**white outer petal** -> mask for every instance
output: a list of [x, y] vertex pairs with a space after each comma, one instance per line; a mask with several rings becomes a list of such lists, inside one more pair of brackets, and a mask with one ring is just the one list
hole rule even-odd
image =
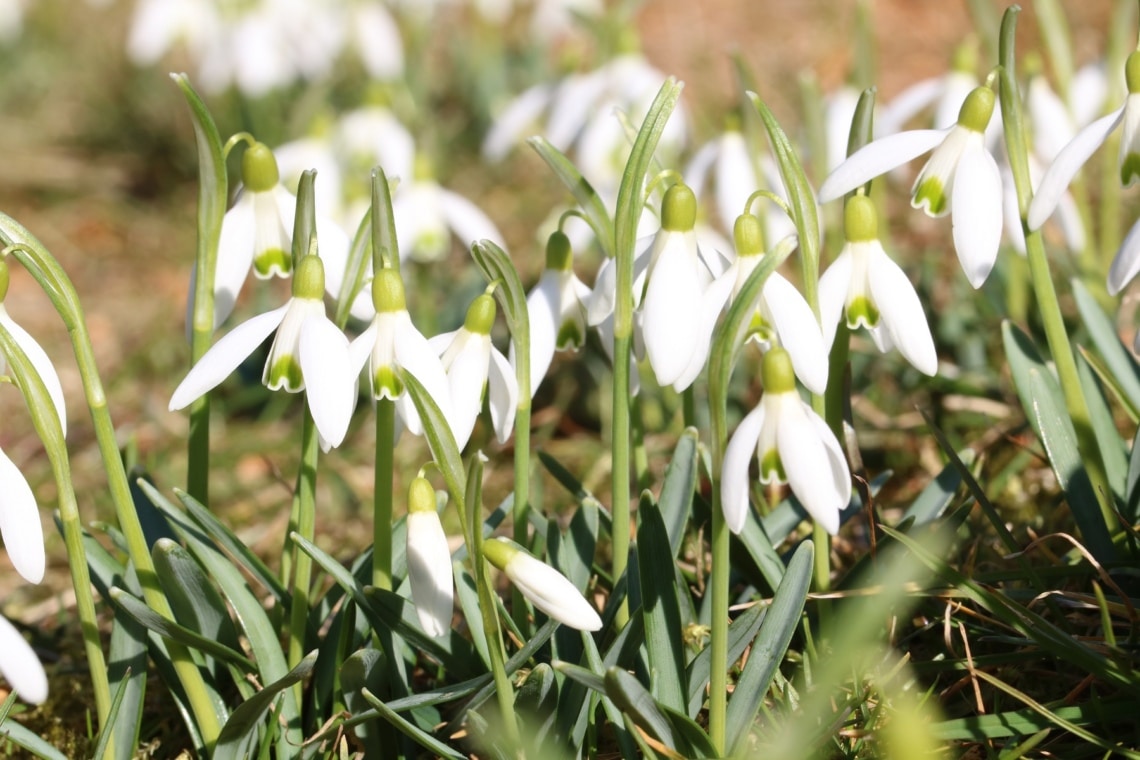
[[921, 80], [905, 88], [883, 107], [881, 115], [877, 118], [876, 133], [886, 135], [897, 133], [905, 126], [907, 122], [925, 108], [935, 102], [946, 88], [945, 76]]
[[[462, 451], [469, 439], [481, 409], [484, 390], [488, 380], [491, 347], [489, 336], [472, 334], [461, 328], [456, 334], [445, 353], [455, 351], [447, 370], [453, 414], [449, 420], [458, 448]], [[434, 338], [428, 343], [437, 342]]]
[[872, 296], [880, 312], [880, 326], [884, 328], [891, 342], [915, 368], [929, 376], [935, 376], [938, 367], [937, 354], [921, 302], [913, 286], [901, 268], [877, 245], [868, 262], [868, 278]]
[[[780, 344], [788, 351], [795, 373], [809, 390], [819, 395], [825, 392], [828, 380], [828, 348], [825, 344], [820, 325], [806, 300], [792, 284], [778, 273], [773, 272], [764, 285], [763, 296], [769, 309]], [[841, 297], [839, 301], [840, 310], [843, 302]]]
[[490, 350], [490, 360], [488, 370], [488, 395], [492, 422], [498, 441], [503, 444], [509, 439], [513, 428], [519, 395], [515, 370], [505, 356], [492, 346]]
[[647, 356], [661, 386], [673, 384], [687, 368], [698, 343], [700, 298], [698, 262], [694, 251], [690, 253], [685, 247], [690, 242], [681, 237], [686, 233], [661, 233], [669, 237], [651, 266], [643, 307], [643, 335]]
[[421, 626], [432, 637], [442, 637], [449, 631], [454, 608], [454, 593], [451, 554], [447, 538], [437, 512], [410, 512], [406, 517], [407, 543], [407, 570], [413, 599]]
[[0, 530], [12, 564], [21, 577], [33, 584], [38, 584], [43, 580], [46, 562], [42, 527], [34, 495], [24, 476], [10, 459], [0, 450], [0, 490], [3, 494], [3, 502], [0, 506]]
[[555, 569], [523, 551], [519, 551], [507, 563], [504, 572], [512, 582], [534, 606], [555, 620], [578, 630], [595, 631], [601, 629], [602, 623], [596, 611], [569, 580]]
[[349, 358], [350, 368], [357, 376], [369, 361], [377, 336], [378, 326], [374, 319], [364, 331], [350, 342], [349, 349]]
[[825, 348], [829, 352], [834, 340], [839, 321], [842, 317], [851, 285], [852, 269], [852, 257], [846, 244], [836, 259], [821, 276], [818, 287], [818, 294], [821, 316], [820, 320], [821, 330]]
[[255, 223], [252, 193], [243, 191], [233, 206], [224, 216], [219, 239], [214, 282], [215, 304], [214, 325], [215, 329], [232, 313], [236, 300], [252, 266], [254, 255]]
[[33, 368], [45, 387], [58, 415], [62, 431], [65, 436], [67, 431], [67, 420], [65, 400], [60, 380], [52, 362], [44, 350], [32, 336], [10, 317], [0, 301], [0, 321], [26, 355]]
[[1039, 74], [1031, 78], [1027, 86], [1026, 105], [1033, 129], [1035, 152], [1043, 162], [1052, 162], [1060, 152], [1076, 135], [1069, 109], [1049, 84], [1046, 78]]
[[46, 675], [37, 655], [24, 638], [4, 616], [0, 614], [0, 671], [20, 697], [30, 703], [39, 705], [46, 700], [48, 693], [48, 684]]
[[254, 317], [238, 326], [215, 344], [190, 371], [173, 393], [169, 406], [170, 411], [181, 409], [214, 388], [233, 372], [281, 323], [289, 307], [287, 303], [277, 309]]
[[698, 376], [706, 364], [710, 351], [712, 335], [721, 312], [735, 284], [735, 272], [730, 271], [712, 282], [701, 295], [700, 306], [697, 316], [697, 338], [688, 365], [683, 372], [673, 383], [674, 390], [680, 392], [689, 387]]
[[793, 392], [779, 404], [780, 419], [777, 424], [777, 444], [781, 461], [790, 487], [806, 510], [831, 535], [837, 534], [839, 526], [839, 513], [847, 504], [850, 498], [850, 474], [835, 437], [823, 421]]
[[[414, 377], [424, 388], [436, 403], [446, 420], [452, 415], [452, 401], [446, 374], [436, 352], [431, 347], [428, 341], [413, 324], [407, 312], [403, 312], [398, 319], [395, 343], [395, 356], [397, 364]], [[410, 395], [406, 392], [395, 402], [408, 430], [415, 435], [423, 435], [423, 427]]]
[[976, 289], [982, 285], [993, 267], [1001, 240], [1002, 220], [1002, 192], [1000, 172], [993, 158], [979, 141], [971, 141], [961, 155], [952, 190], [951, 207], [953, 238], [960, 263], [971, 285]]
[[473, 242], [484, 239], [490, 240], [501, 247], [505, 247], [503, 236], [488, 216], [473, 202], [452, 191], [441, 188], [438, 201], [445, 220], [450, 228], [462, 243], [465, 249], [470, 249]]
[[356, 400], [356, 385], [357, 373], [353, 373], [349, 358], [349, 344], [344, 334], [322, 314], [308, 317], [302, 324], [299, 337], [298, 356], [305, 382], [307, 402], [318, 430], [330, 446], [335, 447], [341, 444], [346, 434]]
[[[545, 270], [536, 286], [527, 297], [527, 307], [530, 330], [529, 342], [530, 360], [530, 389], [532, 398], [550, 366], [555, 352], [558, 326], [560, 318], [560, 294], [559, 273], [553, 270]], [[510, 349], [510, 361], [513, 366], [516, 360], [513, 340]]]
[[482, 152], [485, 159], [491, 162], [497, 162], [505, 158], [520, 140], [525, 132], [534, 131], [537, 121], [550, 102], [554, 87], [549, 84], [536, 84], [517, 96], [500, 111], [484, 140], [482, 147]]
[[750, 510], [749, 491], [749, 464], [756, 455], [758, 441], [765, 419], [765, 407], [761, 403], [743, 419], [732, 436], [725, 451], [721, 474], [721, 506], [727, 525], [734, 534], [739, 534], [743, 529]]
[[1107, 289], [1110, 295], [1115, 296], [1140, 272], [1140, 220], [1132, 226], [1126, 236], [1111, 265], [1107, 280]]
[[404, 71], [404, 52], [402, 38], [397, 24], [385, 6], [379, 3], [354, 4], [354, 16], [352, 20], [352, 29], [354, 33], [357, 51], [365, 69], [373, 79], [388, 80], [401, 76]]
[[852, 154], [829, 175], [819, 189], [818, 197], [821, 204], [833, 200], [869, 181], [933, 149], [943, 141], [949, 130], [913, 130], [899, 133], [878, 139]]
[[1079, 132], [1069, 144], [1062, 149], [1045, 173], [1029, 206], [1027, 221], [1030, 230], [1039, 229], [1053, 212], [1075, 175], [1097, 149], [1101, 146], [1123, 118], [1124, 111], [1123, 107], [1093, 122]]
[[[753, 160], [743, 136], [740, 132], [726, 132], [721, 139], [721, 146], [716, 165], [716, 198], [718, 214], [725, 229], [732, 232], [737, 216], [743, 212], [745, 203], [751, 194], [761, 187], [754, 168]], [[779, 186], [770, 188], [784, 197], [783, 188]], [[771, 211], [766, 209], [764, 213], [768, 215]]]

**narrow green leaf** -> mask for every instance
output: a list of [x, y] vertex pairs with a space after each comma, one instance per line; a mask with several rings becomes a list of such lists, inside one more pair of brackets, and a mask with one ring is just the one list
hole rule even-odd
[[669, 464], [666, 470], [658, 504], [671, 551], [671, 556], [676, 557], [680, 551], [691, 513], [694, 492], [698, 476], [698, 463], [697, 454], [699, 432], [694, 428], [687, 428], [682, 434], [678, 441]]
[[[751, 606], [729, 625], [727, 662], [732, 663], [737, 661], [752, 642], [759, 630], [769, 605], [758, 603]], [[711, 647], [705, 646], [690, 663], [687, 669], [686, 678], [688, 685], [688, 713], [695, 718], [703, 705], [710, 678]]]
[[1006, 354], [1021, 403], [1030, 424], [1044, 447], [1059, 483], [1066, 493], [1072, 513], [1086, 545], [1095, 557], [1102, 562], [1112, 560], [1116, 554], [1078, 449], [1076, 434], [1066, 408], [1057, 380], [1038, 354], [1030, 339], [1008, 321], [1004, 321], [1002, 331]]
[[110, 592], [110, 599], [122, 610], [137, 622], [165, 638], [173, 640], [237, 666], [250, 674], [256, 670], [254, 663], [240, 653], [219, 642], [201, 635], [196, 632], [163, 617], [146, 606], [145, 602], [121, 588], [113, 587]]
[[345, 274], [336, 297], [336, 306], [333, 318], [334, 323], [343, 330], [348, 322], [352, 305], [368, 279], [371, 272], [369, 252], [371, 248], [370, 242], [371, 220], [371, 209], [364, 216], [358, 226], [349, 247], [345, 269]]
[[528, 139], [528, 143], [555, 173], [575, 198], [590, 224], [594, 228], [600, 246], [606, 257], [614, 257], [615, 229], [604, 202], [589, 182], [581, 176], [574, 164], [562, 153], [541, 136], [535, 136]]
[[[125, 676], [119, 683], [115, 690], [110, 708], [105, 723], [99, 733], [91, 758], [102, 758], [107, 756], [107, 752], [113, 733], [117, 736], [116, 746], [120, 743], [127, 745], [126, 756], [130, 757], [133, 753], [134, 746], [137, 742], [137, 732], [129, 730], [125, 732], [118, 731], [119, 715], [123, 705], [124, 699], [131, 688], [129, 667]], [[116, 755], [123, 756], [124, 752], [117, 750]], [[4, 719], [0, 719], [1, 725]]]
[[1074, 298], [1083, 323], [1112, 380], [1112, 387], [1125, 405], [1134, 419], [1140, 418], [1140, 366], [1123, 344], [1112, 320], [1103, 310], [1084, 284], [1075, 277], [1071, 282]]
[[[904, 513], [901, 522], [913, 518], [916, 526], [927, 524], [937, 519], [947, 507], [962, 484], [961, 476], [952, 464], [947, 464], [942, 470], [923, 490]], [[972, 459], [972, 451], [968, 450], [964, 453]]]
[[615, 667], [607, 669], [604, 678], [605, 693], [619, 710], [626, 714], [640, 727], [667, 746], [677, 746], [671, 723], [655, 699], [635, 677], [626, 671]]
[[303, 679], [312, 671], [318, 654], [314, 651], [309, 653], [291, 670], [279, 679], [271, 683], [238, 706], [224, 725], [213, 755], [214, 760], [239, 760], [248, 756], [246, 749], [249, 741], [253, 738], [264, 716], [278, 696]]
[[683, 713], [661, 705], [663, 712], [672, 726], [677, 742], [678, 748], [683, 756], [687, 758], [717, 758], [721, 756], [713, 745], [710, 737], [700, 725]]
[[1124, 443], [1116, 427], [1111, 411], [1086, 354], [1082, 353], [1082, 361], [1077, 362], [1077, 368], [1085, 398], [1089, 408], [1090, 420], [1104, 464], [1107, 481], [1117, 502], [1124, 500], [1128, 466], [1127, 455]]
[[585, 592], [590, 579], [597, 545], [600, 524], [598, 510], [594, 503], [586, 501], [579, 506], [571, 520], [565, 535], [559, 535], [556, 540], [551, 540], [548, 533], [548, 551], [550, 555], [551, 564], [570, 580], [579, 591]]
[[1127, 498], [1123, 511], [1124, 516], [1130, 524], [1135, 523], [1140, 515], [1140, 429], [1138, 429], [1132, 444], [1130, 456], [1126, 490]]
[[18, 722], [13, 720], [5, 720], [0, 726], [0, 737], [26, 750], [42, 760], [68, 760], [68, 758], [35, 733]]
[[772, 679], [785, 656], [793, 635], [800, 625], [800, 620], [810, 587], [813, 567], [814, 548], [811, 541], [803, 541], [795, 551], [783, 580], [776, 592], [752, 647], [747, 663], [728, 704], [726, 746], [738, 749], [748, 733], [764, 699]]
[[453, 562], [453, 575], [455, 583], [456, 594], [464, 620], [470, 631], [470, 636], [482, 663], [485, 668], [490, 670], [491, 666], [490, 655], [488, 651], [483, 618], [480, 609], [480, 602], [474, 579], [461, 562]]
[[471, 250], [473, 259], [483, 275], [490, 282], [499, 282], [495, 295], [502, 308], [510, 333], [516, 342], [523, 336], [530, 336], [529, 317], [526, 300], [526, 292], [515, 267], [509, 256], [500, 246], [489, 240], [474, 241]]
[[[1057, 724], [1033, 709], [1022, 709], [941, 721], [931, 724], [930, 729], [933, 738], [942, 741], [976, 741], [1026, 735], [1049, 728]], [[1089, 701], [1075, 706], [1054, 706], [1051, 711], [1054, 716], [1075, 725], [1086, 725], [1135, 720], [1136, 702], [1132, 699]]]
[[462, 515], [466, 509], [466, 475], [461, 456], [453, 434], [447, 421], [436, 402], [418, 380], [408, 372], [401, 372], [400, 377], [411, 397], [425, 429], [425, 435], [434, 459], [440, 469], [452, 499]]
[[178, 621], [187, 628], [236, 652], [241, 651], [236, 631], [224, 601], [209, 581], [202, 569], [186, 550], [178, 544], [167, 539], [161, 539], [152, 547], [152, 556], [157, 574]]
[[655, 697], [664, 705], [680, 711], [685, 709], [687, 692], [685, 684], [683, 628], [678, 599], [678, 587], [674, 581], [675, 567], [673, 554], [662, 550], [670, 543], [661, 511], [650, 493], [642, 495], [638, 513], [640, 525], [637, 536], [640, 590], [642, 598], [641, 608], [645, 623], [645, 644], [648, 651], [651, 689]]
[[444, 757], [456, 760], [465, 760], [466, 756], [458, 752], [410, 722], [388, 707], [368, 689], [364, 689], [360, 692], [364, 698], [376, 710], [378, 714], [411, 739], [437, 757]]

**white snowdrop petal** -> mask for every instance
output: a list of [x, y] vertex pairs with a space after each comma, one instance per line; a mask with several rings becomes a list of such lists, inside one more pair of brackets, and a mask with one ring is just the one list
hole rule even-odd
[[[426, 338], [414, 326], [407, 312], [401, 312], [398, 320], [395, 348], [397, 364], [416, 379], [424, 388], [439, 408], [445, 419], [449, 419], [452, 412], [452, 404], [447, 377], [437, 354], [432, 348]], [[415, 435], [422, 435], [423, 427], [409, 395], [405, 393], [399, 400], [411, 405], [412, 414], [402, 414], [403, 418], [410, 432]]]
[[849, 244], [844, 246], [836, 260], [825, 270], [819, 281], [818, 292], [821, 331], [826, 352], [830, 352], [840, 319], [844, 311], [849, 290], [851, 286], [852, 268], [853, 264]]
[[[806, 300], [787, 279], [774, 272], [769, 277], [765, 284], [763, 292], [780, 344], [788, 351], [795, 373], [808, 389], [814, 393], [821, 394], [825, 392], [828, 380], [828, 348], [825, 344], [820, 325]], [[841, 294], [837, 305], [841, 310], [843, 301]], [[834, 311], [837, 323], [839, 311]]]
[[550, 102], [553, 86], [549, 84], [541, 83], [529, 88], [515, 98], [499, 113], [484, 140], [482, 147], [483, 155], [488, 161], [495, 162], [501, 161], [523, 137], [526, 132], [533, 131], [538, 120]]
[[762, 403], [744, 418], [732, 436], [725, 451], [721, 474], [721, 505], [727, 525], [734, 534], [739, 534], [743, 529], [750, 510], [749, 491], [749, 468], [752, 458], [756, 456], [759, 437], [765, 421], [765, 409]]
[[870, 256], [868, 264], [868, 278], [872, 296], [881, 314], [880, 325], [888, 334], [891, 342], [915, 368], [929, 376], [937, 374], [937, 354], [921, 301], [906, 274], [879, 246]]
[[463, 341], [463, 345], [456, 347], [453, 359], [447, 370], [453, 415], [449, 420], [458, 447], [461, 451], [469, 439], [482, 406], [483, 395], [488, 381], [490, 342], [489, 336], [474, 336], [462, 329], [454, 340]]
[[524, 552], [520, 552], [510, 559], [504, 571], [512, 582], [534, 606], [555, 620], [578, 630], [593, 631], [601, 629], [602, 623], [596, 611], [569, 580], [555, 569]]
[[442, 637], [449, 631], [454, 608], [454, 593], [451, 555], [447, 538], [437, 512], [410, 512], [406, 517], [407, 543], [407, 570], [418, 618], [425, 632], [434, 637]]
[[518, 387], [514, 369], [508, 360], [495, 348], [491, 346], [488, 373], [488, 394], [492, 423], [499, 443], [505, 443], [510, 437], [518, 404]]
[[[527, 297], [527, 308], [530, 330], [529, 342], [530, 362], [530, 389], [532, 397], [545, 376], [554, 356], [560, 316], [560, 286], [558, 280], [558, 272], [551, 270], [545, 270], [536, 286]], [[512, 341], [510, 352], [511, 365], [515, 364], [514, 342]]]
[[907, 122], [921, 111], [936, 101], [945, 89], [945, 76], [921, 80], [905, 88], [882, 108], [882, 112], [876, 119], [876, 133], [884, 135], [894, 134], [903, 129]]
[[[214, 285], [214, 329], [220, 326], [231, 313], [253, 263], [255, 239], [255, 224], [252, 194], [245, 190], [223, 218], [217, 252]], [[194, 290], [191, 286], [190, 301], [192, 305]]]
[[169, 404], [169, 409], [173, 411], [183, 408], [218, 385], [236, 369], [281, 323], [289, 307], [289, 303], [277, 309], [254, 317], [238, 326], [218, 341], [195, 365], [176, 389]]
[[356, 400], [355, 390], [357, 373], [353, 372], [350, 364], [347, 338], [336, 326], [322, 314], [309, 316], [302, 324], [299, 337], [298, 356], [305, 382], [307, 401], [316, 426], [328, 443], [335, 447], [341, 444], [346, 434]]
[[349, 364], [352, 371], [358, 375], [368, 362], [377, 338], [378, 327], [374, 319], [366, 330], [350, 342], [349, 349]]
[[66, 404], [59, 376], [52, 362], [38, 342], [9, 316], [1, 301], [0, 303], [0, 321], [26, 355], [33, 368], [43, 383], [56, 410], [61, 426], [62, 432], [66, 437], [67, 425]]
[[651, 267], [643, 306], [643, 337], [649, 361], [661, 385], [671, 385], [679, 378], [688, 366], [698, 342], [700, 297], [698, 264], [694, 250], [691, 255], [684, 247], [686, 243], [680, 233], [662, 233], [670, 238]]
[[1107, 289], [1110, 295], [1115, 296], [1140, 272], [1140, 220], [1132, 226], [1115, 256], [1110, 268], [1107, 279]]
[[1002, 219], [1002, 193], [1000, 173], [995, 161], [979, 142], [972, 142], [963, 152], [959, 161], [952, 192], [951, 208], [953, 237], [959, 260], [969, 281], [974, 288], [981, 287], [994, 265], [1001, 239]]
[[818, 197], [821, 204], [833, 200], [877, 177], [933, 149], [943, 141], [947, 134], [947, 130], [914, 130], [899, 133], [878, 139], [852, 154], [829, 175], [819, 189]]
[[1063, 194], [1079, 170], [1102, 144], [1123, 118], [1125, 108], [1121, 108], [1093, 122], [1079, 132], [1058, 154], [1043, 176], [1028, 210], [1027, 221], [1030, 230], [1039, 229], [1052, 214]]
[[30, 703], [39, 705], [46, 700], [48, 693], [48, 683], [45, 673], [37, 655], [20, 633], [4, 616], [0, 614], [0, 671], [20, 697]]
[[485, 239], [492, 241], [501, 247], [505, 246], [502, 235], [492, 220], [473, 202], [454, 192], [441, 188], [439, 200], [440, 208], [447, 223], [462, 243], [465, 249], [469, 249], [474, 242]]
[[30, 583], [37, 584], [43, 580], [46, 564], [43, 533], [35, 497], [25, 478], [12, 461], [0, 449], [0, 490], [3, 494], [3, 503], [0, 507], [0, 530], [11, 561], [18, 574]]
[[[837, 486], [837, 479], [833, 477], [821, 477], [821, 464], [829, 461], [828, 453], [818, 430], [809, 421], [810, 410], [793, 391], [793, 396], [781, 402], [776, 434], [780, 459], [790, 487], [804, 508], [829, 533], [833, 535], [839, 531], [839, 511], [848, 503]], [[828, 435], [834, 437], [829, 430]]]

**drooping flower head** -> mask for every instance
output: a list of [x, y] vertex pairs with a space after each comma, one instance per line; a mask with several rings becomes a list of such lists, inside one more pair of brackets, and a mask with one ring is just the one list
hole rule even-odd
[[484, 557], [494, 566], [505, 573], [518, 590], [537, 608], [555, 620], [578, 630], [595, 631], [601, 629], [602, 623], [597, 613], [574, 585], [558, 571], [533, 556], [516, 543], [502, 536], [484, 543], [483, 547]]
[[880, 351], [884, 352], [895, 346], [911, 364], [930, 377], [937, 373], [937, 354], [920, 299], [902, 269], [886, 254], [878, 237], [877, 214], [873, 202], [864, 195], [856, 195], [849, 199], [845, 208], [845, 234], [847, 242], [838, 257], [821, 278], [819, 286], [820, 304], [825, 339], [828, 346], [832, 343], [840, 313], [844, 315], [850, 329], [867, 328]]
[[518, 389], [514, 371], [506, 357], [492, 345], [490, 334], [497, 312], [494, 298], [487, 292], [477, 297], [469, 307], [464, 324], [459, 330], [433, 337], [428, 343], [438, 352], [447, 375], [451, 394], [453, 414], [449, 421], [459, 449], [466, 445], [482, 407], [484, 395], [488, 396], [493, 427], [500, 442], [504, 442], [510, 437], [518, 398]]
[[386, 398], [395, 402], [397, 413], [406, 428], [414, 435], [422, 435], [423, 427], [414, 405], [400, 377], [400, 372], [407, 372], [417, 379], [432, 397], [446, 418], [450, 418], [452, 410], [448, 381], [441, 361], [427, 340], [413, 324], [406, 306], [404, 287], [399, 272], [393, 269], [381, 269], [373, 278], [371, 288], [375, 314], [369, 327], [351, 343], [349, 350], [351, 367], [357, 374], [367, 361], [371, 395], [377, 400]]
[[985, 85], [972, 90], [961, 107], [957, 123], [947, 129], [906, 131], [875, 140], [852, 155], [825, 180], [819, 191], [820, 202], [834, 200], [874, 178], [928, 151], [934, 150], [914, 183], [911, 204], [934, 218], [951, 213], [954, 244], [961, 265], [972, 287], [980, 287], [993, 267], [1000, 242], [1002, 226], [1002, 193], [1000, 173], [995, 161], [986, 148], [985, 133], [993, 114], [996, 100], [993, 90]]
[[408, 512], [406, 520], [407, 542], [407, 570], [418, 618], [425, 632], [434, 637], [444, 636], [450, 630], [454, 595], [451, 556], [449, 545], [436, 508], [436, 494], [429, 481], [420, 476], [411, 481], [408, 494]]
[[[534, 394], [548, 370], [555, 351], [578, 351], [586, 340], [587, 314], [585, 303], [590, 298], [590, 290], [573, 272], [573, 253], [569, 238], [558, 229], [548, 239], [545, 268], [537, 284], [527, 296], [527, 305], [530, 328], [531, 393]], [[512, 341], [509, 357], [511, 364], [515, 364], [514, 345]]]
[[[757, 344], [763, 352], [774, 346], [782, 346], [788, 351], [796, 374], [810, 391], [822, 394], [826, 388], [828, 376], [828, 354], [818, 319], [799, 291], [785, 278], [777, 272], [772, 272], [765, 283], [751, 321], [747, 339]], [[735, 258], [721, 278], [729, 278], [732, 282], [731, 301], [735, 300], [746, 281], [765, 256], [763, 224], [757, 216], [749, 213], [738, 216], [734, 228]], [[789, 250], [798, 245], [794, 233], [777, 243], [775, 248]]]
[[345, 436], [355, 400], [354, 391], [356, 376], [350, 368], [347, 337], [326, 317], [324, 302], [324, 267], [318, 255], [310, 254], [302, 258], [292, 283], [293, 297], [282, 307], [254, 317], [228, 333], [201, 358], [174, 392], [169, 407], [172, 411], [183, 408], [218, 385], [230, 374], [271, 334], [276, 332], [263, 373], [263, 383], [272, 390], [282, 389], [293, 394], [306, 389], [306, 400], [322, 440], [332, 446], [338, 446]]
[[754, 455], [759, 458], [761, 483], [787, 483], [807, 512], [830, 534], [838, 532], [840, 512], [850, 500], [851, 484], [849, 468], [838, 442], [825, 421], [802, 400], [796, 388], [793, 366], [786, 350], [776, 347], [764, 354], [762, 366], [764, 393], [757, 408], [743, 419], [726, 448], [721, 479], [722, 508], [728, 526], [735, 534], [742, 531], [749, 513], [748, 465]]

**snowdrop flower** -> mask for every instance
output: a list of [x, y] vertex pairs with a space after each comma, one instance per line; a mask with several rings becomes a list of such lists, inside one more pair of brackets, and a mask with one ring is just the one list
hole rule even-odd
[[397, 413], [404, 426], [414, 435], [423, 435], [423, 425], [400, 376], [404, 371], [416, 378], [433, 398], [447, 419], [452, 414], [448, 382], [442, 363], [428, 341], [413, 324], [406, 307], [404, 287], [399, 273], [392, 269], [382, 269], [372, 280], [371, 291], [375, 314], [369, 327], [351, 343], [349, 350], [350, 366], [356, 376], [367, 361], [371, 395], [377, 400], [386, 398], [394, 401]]
[[653, 240], [646, 277], [645, 295], [641, 305], [642, 333], [647, 357], [661, 385], [673, 385], [677, 392], [687, 388], [698, 376], [708, 356], [713, 328], [733, 283], [726, 279], [712, 281], [711, 273], [699, 253], [695, 234], [696, 200], [692, 190], [681, 182], [666, 190], [662, 206], [662, 226]]
[[453, 233], [466, 247], [475, 240], [488, 239], [504, 247], [504, 238], [495, 225], [474, 203], [455, 192], [446, 189], [433, 179], [422, 178], [398, 185], [393, 200], [393, 210], [402, 257], [407, 253], [415, 262], [430, 263], [444, 258], [451, 251], [451, 237]]
[[433, 337], [429, 343], [439, 354], [449, 382], [453, 414], [450, 423], [458, 447], [461, 451], [468, 441], [483, 403], [484, 394], [488, 395], [492, 421], [499, 442], [504, 443], [510, 436], [518, 399], [518, 389], [514, 371], [509, 362], [491, 343], [490, 332], [498, 310], [491, 294], [485, 293], [477, 297], [469, 307], [464, 324], [459, 330]]
[[585, 631], [597, 631], [603, 626], [597, 613], [572, 582], [556, 570], [531, 555], [520, 545], [501, 536], [483, 543], [483, 555], [491, 564], [503, 572], [528, 601], [551, 618], [572, 628]]
[[903, 90], [881, 109], [875, 132], [885, 136], [901, 131], [908, 122], [926, 108], [934, 106], [932, 125], [934, 129], [941, 129], [955, 125], [960, 109], [967, 97], [979, 85], [975, 73], [978, 58], [973, 45], [963, 45], [956, 50], [950, 70], [944, 75], [919, 81]]
[[800, 397], [796, 389], [794, 372], [788, 352], [776, 346], [764, 354], [762, 368], [764, 392], [758, 407], [743, 419], [726, 448], [721, 479], [722, 508], [728, 528], [738, 534], [743, 530], [749, 511], [748, 466], [754, 454], [759, 457], [761, 483], [787, 483], [807, 512], [830, 534], [838, 533], [840, 511], [848, 505], [851, 493], [850, 472], [839, 443], [825, 422]]
[[432, 637], [443, 637], [450, 631], [454, 605], [451, 551], [436, 508], [436, 494], [429, 481], [421, 476], [414, 479], [409, 488], [406, 528], [407, 570], [413, 599], [421, 626]]
[[876, 140], [853, 154], [826, 179], [819, 191], [820, 202], [833, 200], [874, 178], [926, 152], [934, 151], [913, 185], [912, 207], [923, 209], [929, 216], [938, 217], [952, 212], [953, 238], [960, 263], [972, 287], [980, 287], [993, 267], [1001, 238], [1002, 225], [1001, 178], [995, 160], [985, 148], [985, 131], [993, 113], [995, 101], [994, 91], [985, 86], [974, 89], [963, 104], [956, 124], [946, 129], [906, 131]]
[[[816, 316], [799, 291], [779, 273], [773, 271], [765, 282], [750, 325], [748, 340], [756, 342], [763, 352], [775, 346], [783, 346], [789, 353], [795, 373], [809, 390], [818, 394], [825, 393], [828, 376], [828, 351]], [[762, 222], [751, 213], [738, 216], [734, 232], [736, 257], [722, 277], [732, 281], [730, 301], [735, 301], [741, 288], [764, 257]], [[794, 248], [797, 244], [796, 236], [792, 235], [778, 242], [777, 248]]]
[[272, 390], [283, 389], [291, 394], [306, 390], [306, 399], [320, 437], [331, 447], [343, 442], [354, 406], [356, 377], [350, 365], [347, 337], [326, 317], [324, 302], [324, 268], [319, 256], [309, 254], [300, 261], [292, 285], [292, 298], [282, 307], [254, 317], [235, 328], [210, 349], [191, 370], [174, 392], [169, 405], [171, 411], [182, 409], [218, 385], [242, 363], [271, 334], [276, 332], [263, 373], [263, 383]]
[[877, 214], [872, 201], [864, 195], [857, 195], [848, 200], [845, 210], [845, 229], [846, 243], [836, 260], [820, 278], [819, 298], [826, 345], [831, 346], [840, 314], [845, 314], [847, 326], [855, 330], [860, 326], [868, 328], [879, 350], [884, 352], [895, 346], [916, 369], [932, 377], [937, 371], [937, 355], [920, 299], [903, 271], [884, 251], [877, 234]]
[[38, 705], [46, 700], [48, 693], [48, 684], [45, 672], [36, 653], [20, 633], [5, 616], [0, 615], [0, 672], [21, 698], [30, 703]]
[[[242, 155], [242, 172], [243, 190], [236, 203], [224, 216], [219, 240], [214, 284], [215, 296], [215, 327], [219, 326], [232, 312], [238, 296], [251, 268], [259, 279], [288, 276], [292, 270], [292, 230], [296, 209], [296, 197], [281, 184], [277, 161], [272, 151], [264, 144], [255, 142]], [[318, 215], [316, 221], [318, 237], [330, 269], [342, 271], [347, 260], [348, 238], [340, 228], [325, 217]]]
[[[546, 266], [538, 283], [527, 296], [527, 306], [530, 328], [530, 354], [531, 376], [530, 384], [532, 396], [546, 374], [556, 350], [578, 351], [586, 340], [586, 302], [590, 296], [590, 290], [573, 272], [573, 255], [568, 237], [560, 231], [554, 231], [548, 240], [546, 252]], [[512, 367], [516, 363], [513, 341], [509, 356]]]
[[860, 92], [848, 84], [826, 97], [824, 120], [827, 170], [832, 171], [846, 158], [851, 129], [860, 96]]

